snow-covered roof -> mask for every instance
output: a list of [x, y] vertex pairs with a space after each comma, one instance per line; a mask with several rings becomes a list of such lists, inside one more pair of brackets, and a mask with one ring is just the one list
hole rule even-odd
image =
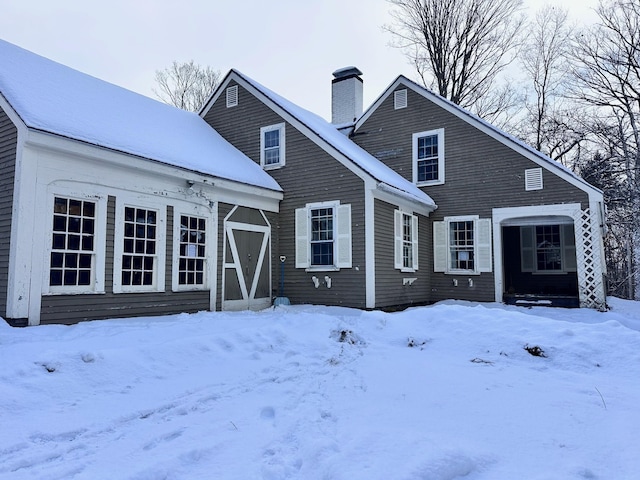
[[431, 210], [435, 209], [436, 205], [433, 199], [413, 184], [362, 148], [340, 132], [338, 128], [317, 115], [302, 108], [279, 95], [238, 71], [233, 69], [230, 74], [234, 74], [246, 82], [298, 121], [304, 125], [322, 140], [380, 183], [384, 190], [390, 193], [394, 193], [410, 201], [417, 202], [426, 206]]
[[90, 76], [30, 52], [0, 39], [0, 92], [28, 127], [197, 172], [281, 192], [278, 183], [253, 161], [226, 141], [197, 114], [179, 109]]
[[482, 130], [507, 146], [518, 151], [537, 163], [570, 179], [576, 184], [601, 194], [602, 192], [577, 175], [571, 170], [560, 163], [555, 161], [529, 145], [447, 99], [404, 76], [400, 75], [393, 81], [355, 123], [356, 131], [378, 107], [385, 98], [391, 94], [398, 84], [403, 83], [417, 93], [434, 102], [468, 123]]

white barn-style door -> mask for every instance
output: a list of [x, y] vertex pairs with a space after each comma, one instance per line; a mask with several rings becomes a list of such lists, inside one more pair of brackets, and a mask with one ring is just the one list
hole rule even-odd
[[230, 221], [225, 221], [224, 228], [223, 276], [222, 281], [223, 288], [222, 295], [222, 310], [259, 310], [271, 306], [271, 276], [270, 253], [270, 226], [257, 225]]

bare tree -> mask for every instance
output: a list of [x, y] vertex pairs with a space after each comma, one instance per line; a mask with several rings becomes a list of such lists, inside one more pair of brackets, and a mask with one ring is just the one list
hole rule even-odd
[[523, 120], [520, 136], [538, 150], [552, 158], [566, 164], [565, 157], [584, 140], [587, 132], [581, 115], [576, 115], [576, 106], [567, 99], [565, 95], [570, 78], [569, 57], [572, 35], [572, 29], [569, 25], [567, 11], [547, 4], [537, 12], [527, 31], [527, 37], [520, 58], [530, 91], [525, 102], [526, 113]]
[[522, 0], [386, 0], [393, 5], [391, 12], [393, 23], [383, 27], [394, 36], [393, 45], [402, 48], [415, 67], [425, 86], [435, 90], [442, 96], [465, 108], [469, 108], [480, 116], [487, 118], [502, 112], [514, 101], [513, 91], [504, 85], [500, 89], [496, 81], [498, 76], [513, 59], [519, 45], [525, 17], [520, 13]]
[[624, 277], [628, 283], [629, 295], [633, 298], [640, 297], [637, 287], [640, 283], [640, 219], [637, 213], [640, 209], [640, 178], [638, 174], [640, 167], [640, 0], [610, 0], [600, 2], [596, 12], [600, 20], [596, 25], [583, 31], [575, 43], [573, 54], [575, 66], [573, 71], [576, 83], [573, 89], [574, 97], [591, 108], [601, 125], [599, 139], [608, 153], [608, 161], [612, 163], [620, 183], [616, 196], [623, 201], [608, 205], [618, 222], [615, 227], [618, 232], [618, 244], [621, 250], [615, 255], [618, 259], [623, 258], [627, 270]]
[[185, 110], [196, 112], [200, 109], [218, 85], [221, 79], [220, 72], [209, 67], [203, 67], [191, 61], [182, 63], [174, 61], [170, 67], [156, 71], [155, 80], [159, 88], [152, 90], [164, 102]]

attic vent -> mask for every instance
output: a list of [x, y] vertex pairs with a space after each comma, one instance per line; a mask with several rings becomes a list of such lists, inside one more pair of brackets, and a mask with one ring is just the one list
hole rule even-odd
[[398, 90], [394, 92], [394, 108], [397, 109], [406, 108], [407, 106], [407, 91], [408, 90], [404, 89], [402, 90]]
[[539, 190], [543, 189], [543, 181], [542, 168], [526, 169], [525, 172], [525, 191]]
[[227, 108], [237, 106], [238, 104], [238, 87], [239, 86], [236, 85], [229, 87], [226, 90], [226, 104]]

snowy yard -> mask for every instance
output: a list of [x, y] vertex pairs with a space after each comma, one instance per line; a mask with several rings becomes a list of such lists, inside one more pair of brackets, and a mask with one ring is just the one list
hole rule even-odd
[[301, 306], [279, 307], [256, 313], [205, 313], [165, 317], [89, 322], [73, 326], [43, 326], [19, 330], [0, 323], [0, 479], [30, 479], [332, 479], [438, 480], [521, 479], [640, 479], [640, 304], [611, 298], [611, 312], [536, 308], [522, 309], [500, 305], [451, 302], [391, 314], [326, 307]]

